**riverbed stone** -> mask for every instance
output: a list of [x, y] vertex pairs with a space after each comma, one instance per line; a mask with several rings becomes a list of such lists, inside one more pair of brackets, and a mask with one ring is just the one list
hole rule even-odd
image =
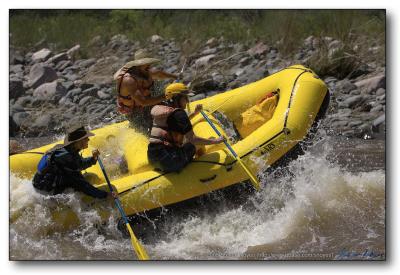
[[383, 73], [376, 76], [361, 80], [356, 82], [355, 85], [365, 93], [370, 94], [374, 93], [380, 88], [386, 88], [386, 77], [384, 73]]
[[57, 79], [58, 78], [57, 74], [55, 70], [49, 66], [42, 63], [38, 63], [34, 65], [33, 65], [30, 70], [28, 79], [29, 79], [28, 83], [30, 87], [34, 88], [34, 89], [38, 87], [44, 83], [51, 82]]
[[48, 48], [44, 48], [34, 53], [33, 54], [31, 58], [32, 62], [34, 62], [34, 63], [46, 61], [51, 55], [52, 54], [51, 50], [47, 49]]
[[66, 89], [57, 81], [53, 81], [53, 82], [43, 84], [34, 90], [33, 95], [36, 99], [48, 101], [58, 102], [66, 93]]
[[24, 87], [23, 86], [23, 81], [19, 80], [10, 80], [9, 83], [9, 97], [15, 99], [23, 95], [25, 91]]

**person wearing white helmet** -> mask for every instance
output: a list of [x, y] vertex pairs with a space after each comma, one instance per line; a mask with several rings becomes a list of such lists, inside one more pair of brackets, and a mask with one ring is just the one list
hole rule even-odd
[[[151, 113], [153, 120], [153, 125], [151, 131], [148, 148], [148, 158], [150, 163], [164, 172], [180, 172], [185, 166], [191, 162], [196, 152], [196, 145], [202, 145], [217, 144], [223, 142], [223, 137], [206, 139], [196, 136], [193, 131], [193, 128], [188, 115], [184, 110], [189, 101], [189, 90], [183, 83], [174, 83], [167, 86], [165, 95], [168, 100], [166, 104], [160, 104], [153, 107]], [[201, 105], [196, 106], [194, 114], [197, 114], [202, 109]]]

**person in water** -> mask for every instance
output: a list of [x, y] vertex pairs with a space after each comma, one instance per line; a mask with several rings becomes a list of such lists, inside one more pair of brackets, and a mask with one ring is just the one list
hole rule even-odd
[[166, 99], [164, 95], [151, 97], [151, 90], [154, 84], [154, 80], [173, 79], [177, 79], [177, 76], [163, 71], [152, 69], [151, 66], [159, 61], [158, 59], [150, 57], [148, 53], [144, 50], [140, 50], [135, 53], [135, 59], [127, 63], [114, 74], [114, 80], [116, 80], [117, 102], [118, 111], [122, 114], [125, 114], [127, 118], [130, 122], [130, 126], [147, 135], [149, 134], [151, 127], [152, 119], [150, 113], [151, 107]]
[[91, 157], [84, 158], [79, 155], [80, 150], [88, 148], [89, 137], [94, 136], [94, 134], [88, 131], [82, 127], [76, 127], [67, 133], [63, 145], [57, 145], [52, 149], [45, 153], [38, 165], [38, 169], [33, 178], [33, 185], [35, 189], [45, 193], [54, 195], [62, 193], [66, 188], [71, 188], [92, 197], [102, 199], [116, 195], [99, 189], [91, 185], [83, 176], [81, 172], [91, 166], [96, 164], [99, 154], [99, 150], [94, 150]]
[[[224, 141], [223, 137], [206, 139], [199, 137], [194, 134], [192, 125], [188, 116], [184, 109], [189, 102], [188, 94], [189, 92], [188, 88], [183, 83], [174, 83], [167, 86], [165, 93], [168, 100], [165, 104], [161, 104], [154, 106], [151, 110], [151, 114], [153, 118], [153, 125], [151, 131], [147, 153], [149, 162], [164, 172], [179, 172], [191, 162], [196, 153], [196, 149], [195, 145], [203, 145], [218, 144]], [[194, 113], [189, 116], [191, 117], [199, 113], [202, 108], [202, 105], [197, 105]]]

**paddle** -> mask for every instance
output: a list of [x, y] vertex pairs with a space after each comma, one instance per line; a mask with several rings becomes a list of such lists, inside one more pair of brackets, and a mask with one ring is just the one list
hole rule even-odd
[[[240, 158], [229, 144], [225, 138], [224, 141], [224, 142], [227, 147], [233, 156], [238, 162], [242, 167], [247, 174], [248, 174], [253, 185], [257, 191], [260, 189], [260, 184], [257, 179], [245, 165]], [[218, 130], [213, 123], [204, 112], [205, 111], [200, 111], [202, 115], [213, 129], [216, 133], [218, 136], [222, 136], [222, 135]]]
[[[139, 260], [149, 260], [149, 256], [147, 254], [145, 250], [136, 237], [131, 227], [123, 209], [119, 200], [117, 196], [114, 196], [114, 201], [126, 225], [131, 238], [131, 242], [133, 249], [134, 249]], [[100, 158], [98, 158], [98, 162], [100, 166], [106, 180], [109, 188], [111, 192], [113, 192], [113, 188], [112, 187], [109, 179], [106, 172], [103, 164]]]

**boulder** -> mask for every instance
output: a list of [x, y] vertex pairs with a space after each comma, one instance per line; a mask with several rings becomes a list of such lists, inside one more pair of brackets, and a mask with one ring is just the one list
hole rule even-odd
[[43, 84], [34, 90], [33, 95], [35, 98], [40, 100], [58, 102], [66, 93], [66, 89], [64, 88], [62, 84], [57, 81], [53, 81], [53, 82]]
[[23, 82], [20, 80], [10, 80], [9, 83], [9, 97], [10, 99], [14, 99], [18, 98], [24, 94], [25, 90], [23, 86]]
[[45, 61], [50, 57], [52, 53], [50, 49], [45, 48], [33, 53], [33, 54], [31, 58], [32, 62], [36, 63]]
[[364, 93], [371, 94], [376, 92], [379, 88], [386, 88], [386, 78], [385, 74], [379, 74], [379, 75], [365, 79], [358, 81], [354, 84]]
[[56, 71], [50, 67], [41, 63], [37, 63], [39, 64], [36, 64], [31, 67], [28, 79], [28, 85], [34, 89], [38, 87], [44, 83], [51, 82], [57, 79], [58, 77]]

